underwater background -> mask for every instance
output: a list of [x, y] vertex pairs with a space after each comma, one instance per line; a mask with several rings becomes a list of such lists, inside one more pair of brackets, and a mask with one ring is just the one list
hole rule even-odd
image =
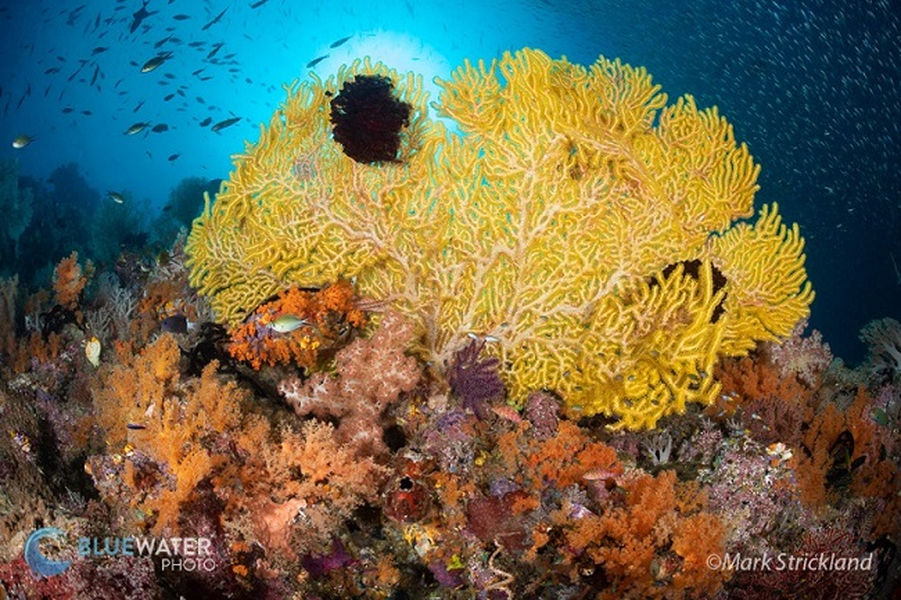
[[[901, 353], [901, 7], [897, 1], [587, 2], [342, 2], [137, 0], [0, 2], [0, 295], [3, 299], [0, 494], [0, 593], [15, 597], [239, 598], [576, 597], [897, 597], [898, 475]], [[528, 47], [586, 67], [602, 57], [645, 69], [672, 103], [690, 93], [701, 110], [715, 105], [760, 167], [752, 213], [730, 220], [754, 222], [761, 207], [775, 203], [786, 225], [798, 224], [806, 262], [784, 271], [802, 308], [766, 331], [736, 333], [728, 350], [703, 356], [675, 394], [645, 414], [619, 398], [586, 410], [530, 371], [553, 371], [543, 357], [529, 364], [492, 347], [494, 333], [419, 342], [422, 331], [378, 303], [371, 290], [393, 285], [361, 277], [304, 287], [298, 266], [272, 268], [297, 286], [227, 297], [214, 254], [243, 253], [209, 231], [231, 231], [203, 204], [230, 182], [229, 207], [269, 193], [234, 162], [270, 165], [265, 133], [286, 122], [286, 91], [325, 90], [343, 67], [367, 56], [400, 74], [417, 73], [432, 103], [464, 60], [497, 60]], [[53, 526], [75, 540], [175, 535], [213, 540], [215, 569], [167, 575], [158, 557], [142, 562], [117, 550], [76, 557], [64, 547], [54, 551], [73, 565], [59, 574], [35, 570], [30, 533]], [[823, 569], [819, 580], [790, 572], [710, 568], [709, 556], [761, 556], [779, 549], [809, 557], [834, 547], [849, 557], [876, 556], [872, 569]], [[716, 284], [718, 269], [681, 255], [648, 279], [643, 302], [673, 277]], [[327, 172], [308, 147], [289, 169], [300, 190]], [[298, 228], [296, 214], [258, 216], [274, 248]], [[437, 119], [454, 135], [464, 128], [446, 113]], [[765, 258], [760, 269], [779, 273], [781, 262]], [[816, 295], [804, 300], [804, 269]], [[712, 345], [724, 338], [698, 325]], [[710, 324], [722, 306], [709, 298]]]
[[[5, 139], [3, 157], [18, 159], [19, 174], [46, 180], [55, 169], [74, 163], [88, 188], [100, 195], [68, 198], [69, 204], [108, 202], [106, 190], [128, 192], [135, 232], [148, 231], [181, 179], [227, 179], [231, 155], [240, 151], [245, 139], [253, 141], [283, 95], [282, 86], [313, 71], [323, 77], [354, 58], [369, 55], [399, 70], [444, 77], [465, 59], [492, 58], [509, 49], [532, 46], [586, 65], [602, 55], [646, 68], [672, 98], [691, 92], [701, 107], [717, 105], [762, 166], [758, 202], [778, 201], [789, 220], [798, 222], [807, 242], [808, 270], [818, 293], [809, 322], [824, 333], [837, 354], [854, 364], [864, 356], [856, 334], [870, 319], [899, 315], [901, 280], [899, 233], [899, 149], [901, 106], [894, 100], [901, 74], [900, 12], [897, 2], [688, 2], [604, 2], [380, 3], [376, 9], [354, 2], [301, 5], [273, 0], [254, 8], [248, 3], [152, 3], [149, 15], [132, 34], [134, 3], [3, 3], [0, 12], [4, 34], [0, 44], [0, 139]], [[173, 56], [148, 74], [139, 70], [145, 62], [166, 51]], [[35, 136], [40, 142], [16, 152], [9, 144], [20, 134]], [[241, 121], [216, 133], [213, 124], [236, 116]], [[31, 269], [41, 267], [61, 256], [41, 256], [39, 264], [23, 258]], [[149, 125], [135, 136], [123, 134], [135, 122]], [[52, 211], [45, 212], [46, 223], [61, 227]], [[310, 69], [304, 66], [322, 55], [327, 57]], [[353, 36], [335, 49], [330, 44], [347, 36]], [[220, 21], [202, 29], [223, 10]]]

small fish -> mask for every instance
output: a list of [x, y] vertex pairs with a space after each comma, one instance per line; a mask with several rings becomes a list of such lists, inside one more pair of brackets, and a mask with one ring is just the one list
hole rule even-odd
[[139, 133], [145, 129], [150, 124], [145, 122], [138, 122], [129, 127], [124, 133], [126, 135], [134, 135]]
[[208, 29], [222, 18], [228, 9], [227, 7], [213, 19], [203, 26], [200, 30], [204, 31]]
[[102, 47], [98, 46], [93, 49], [91, 56], [93, 56], [99, 54], [108, 50], [108, 47]]
[[173, 333], [187, 333], [188, 329], [187, 324], [187, 320], [185, 316], [180, 314], [177, 314], [163, 319], [160, 324], [162, 331]]
[[140, 10], [133, 13], [133, 20], [130, 27], [130, 33], [134, 33], [140, 26], [144, 19], [158, 12], [159, 11], [154, 11], [150, 12], [145, 9], [150, 0], [143, 0], [143, 4]]
[[234, 117], [215, 123], [211, 128], [212, 131], [217, 132], [232, 125], [233, 125], [242, 119], [239, 117]]
[[500, 405], [491, 407], [491, 411], [501, 418], [505, 419], [517, 424], [523, 423], [524, 419], [520, 415], [518, 411], [509, 405]]
[[165, 101], [170, 101], [175, 95], [175, 93], [170, 93], [172, 94], [169, 94], [162, 99]]
[[190, 16], [186, 14], [177, 14], [173, 16], [173, 19], [176, 20], [180, 21], [182, 20], [186, 20], [190, 18]]
[[258, 0], [258, 1], [250, 5], [250, 8], [253, 9], [257, 8], [261, 6], [267, 2], [269, 0]]
[[126, 428], [130, 430], [141, 430], [146, 429], [146, 426], [141, 424], [133, 423], [126, 423]]
[[154, 44], [154, 49], [157, 49], [170, 40], [173, 36], [173, 34], [170, 34], [170, 35], [158, 41]]
[[168, 129], [169, 129], [167, 124], [161, 124], [163, 123], [156, 125], [152, 128], [152, 132], [157, 133], [168, 131]]
[[64, 107], [62, 110], [63, 113], [66, 114], [73, 112], [75, 110], [71, 107]]
[[217, 52], [221, 49], [224, 44], [224, 42], [220, 42], [220, 43], [215, 44], [212, 50], [207, 54], [206, 59], [210, 59], [215, 56]]
[[124, 198], [122, 194], [118, 192], [114, 191], [108, 191], [107, 193], [109, 198], [115, 202], [119, 204], [124, 204]]
[[160, 54], [146, 61], [142, 66], [140, 70], [142, 73], [146, 73], [150, 72], [154, 70], [160, 66], [173, 55], [170, 51], [166, 53]]
[[180, 157], [180, 153], [176, 153], [171, 155], [170, 155], [167, 160], [170, 162], [174, 161]]
[[271, 323], [270, 328], [279, 333], [288, 333], [296, 330], [302, 327], [309, 325], [309, 322], [306, 320], [291, 314], [283, 314]]
[[354, 36], [352, 35], [340, 39], [333, 42], [329, 47], [334, 49], [342, 45], [348, 41]]
[[306, 64], [306, 68], [311, 68], [318, 64], [320, 62], [326, 59], [330, 55], [326, 54], [316, 58], [312, 60]]
[[138, 104], [133, 110], [133, 113], [136, 112], [144, 105], [145, 101], [141, 100]]
[[19, 135], [14, 139], [12, 143], [12, 147], [16, 149], [21, 149], [27, 146], [36, 140], [35, 136], [23, 135]]
[[207, 118], [200, 122], [200, 126], [205, 127], [211, 123], [212, 122], [212, 118], [211, 117], [207, 117]]

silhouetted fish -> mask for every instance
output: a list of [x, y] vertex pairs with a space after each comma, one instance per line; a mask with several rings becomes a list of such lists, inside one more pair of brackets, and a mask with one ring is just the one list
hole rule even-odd
[[339, 39], [332, 43], [329, 47], [332, 48], [336, 48], [340, 46], [350, 40], [353, 36], [353, 35]]
[[220, 43], [215, 44], [212, 50], [207, 54], [206, 58], [209, 59], [213, 57], [219, 50], [219, 49], [223, 46], [224, 42], [220, 42]]
[[168, 157], [168, 161], [172, 162], [173, 161], [174, 161], [180, 157], [180, 153], [174, 153]]
[[185, 14], [177, 14], [172, 18], [175, 20], [186, 20], [190, 18], [190, 16]]
[[204, 120], [200, 122], [200, 126], [204, 127], [208, 125], [212, 122], [212, 118], [210, 117], [208, 117], [204, 119]]
[[155, 125], [152, 129], [152, 132], [158, 133], [168, 131], [168, 128], [169, 129], [167, 124], [157, 124], [159, 125]]
[[143, 0], [143, 4], [141, 8], [133, 14], [133, 19], [132, 23], [130, 27], [130, 33], [134, 33], [140, 26], [144, 19], [152, 15], [157, 13], [159, 11], [154, 11], [150, 12], [146, 10], [147, 5], [149, 2], [149, 0]]
[[234, 124], [240, 121], [241, 117], [234, 117], [219, 122], [212, 126], [211, 131], [217, 132]]
[[269, 0], [258, 0], [258, 1], [250, 5], [250, 8], [253, 9], [257, 8], [261, 6], [267, 2]]
[[228, 9], [227, 7], [213, 19], [202, 27], [201, 30], [204, 31], [208, 29], [222, 18]]
[[306, 64], [306, 68], [311, 68], [318, 64], [320, 62], [326, 59], [329, 55], [327, 54], [316, 58], [312, 60]]
[[160, 322], [161, 329], [165, 332], [178, 333], [187, 333], [187, 320], [185, 316], [180, 314], [178, 315], [170, 316]]

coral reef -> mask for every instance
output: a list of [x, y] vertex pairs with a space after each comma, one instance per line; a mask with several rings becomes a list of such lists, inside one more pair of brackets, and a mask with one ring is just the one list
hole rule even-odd
[[[886, 319], [864, 329], [871, 357], [854, 370], [842, 364], [817, 332], [803, 333], [810, 293], [797, 228], [783, 226], [775, 207], [764, 207], [756, 222], [732, 223], [751, 214], [757, 168], [715, 110], [698, 111], [689, 97], [669, 106], [645, 72], [603, 59], [588, 69], [526, 50], [489, 65], [466, 63], [442, 89], [441, 110], [459, 122], [460, 135], [427, 118], [420, 81], [362, 61], [326, 81], [293, 86], [288, 101], [193, 228], [186, 257], [184, 234], [157, 256], [127, 250], [91, 269], [76, 246], [59, 254], [55, 280], [32, 292], [15, 275], [0, 280], [0, 590], [12, 598], [334, 598], [561, 599], [887, 598], [898, 594], [901, 533], [901, 403], [892, 364], [895, 323]], [[397, 100], [385, 130], [347, 142], [378, 153], [373, 163], [351, 158], [330, 135], [330, 97], [367, 83], [334, 107], [339, 113]], [[203, 569], [171, 569], [159, 554], [113, 552], [131, 537], [175, 544], [168, 556], [181, 562], [203, 543]], [[62, 532], [37, 551], [71, 564], [60, 575], [37, 576], [26, 559], [26, 539], [44, 526]], [[765, 559], [838, 560], [844, 568], [767, 569]]]
[[[671, 105], [645, 71], [602, 58], [588, 69], [528, 48], [487, 64], [465, 62], [442, 87], [436, 113], [457, 122], [459, 134], [430, 118], [420, 79], [360, 60], [326, 80], [295, 84], [256, 144], [248, 147], [214, 203], [208, 200], [187, 241], [191, 281], [209, 299], [219, 319], [234, 327], [267, 297], [290, 287], [320, 287], [341, 278], [355, 278], [361, 295], [386, 302], [413, 321], [417, 331], [412, 350], [441, 372], [473, 333], [499, 340], [486, 350], [497, 359], [512, 402], [521, 405], [530, 391], [544, 387], [560, 393], [571, 416], [607, 415], [628, 428], [653, 427], [662, 416], [683, 411], [688, 402], [712, 403], [718, 392], [711, 368], [719, 356], [745, 354], [758, 341], [786, 337], [814, 298], [803, 267], [803, 242], [796, 227], [783, 226], [776, 206], [765, 206], [756, 223], [730, 223], [751, 215], [759, 168], [716, 109], [699, 110], [688, 95]], [[342, 121], [328, 115], [341, 94], [378, 80], [379, 95], [391, 90], [395, 102], [409, 105], [408, 125], [400, 130], [397, 148], [371, 164], [347, 156], [340, 142]], [[361, 107], [375, 99], [362, 93]]]

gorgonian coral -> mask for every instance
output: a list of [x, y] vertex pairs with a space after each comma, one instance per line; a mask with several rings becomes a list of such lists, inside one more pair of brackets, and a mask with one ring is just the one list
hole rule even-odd
[[[527, 48], [489, 63], [465, 63], [440, 85], [437, 114], [457, 122], [455, 132], [430, 116], [421, 78], [363, 60], [341, 68], [335, 77], [295, 85], [255, 145], [248, 147], [222, 191], [195, 222], [188, 243], [192, 284], [209, 297], [218, 317], [234, 326], [266, 297], [290, 286], [322, 286], [343, 277], [354, 278], [360, 294], [387, 302], [414, 322], [412, 350], [440, 371], [472, 333], [498, 339], [486, 350], [496, 358], [511, 401], [521, 404], [531, 390], [545, 388], [559, 393], [570, 416], [608, 414], [619, 427], [653, 427], [661, 416], [684, 411], [687, 402], [711, 403], [719, 391], [712, 366], [720, 357], [747, 353], [758, 341], [786, 337], [814, 298], [804, 270], [803, 240], [797, 228], [784, 225], [775, 205], [764, 207], [757, 222], [736, 222], [752, 215], [759, 167], [715, 108], [699, 109], [689, 95], [670, 105], [645, 70], [602, 58], [587, 68]], [[408, 117], [396, 140], [372, 157], [354, 157], [342, 141], [371, 127], [379, 135], [396, 130], [379, 120], [387, 115], [395, 127]], [[357, 84], [366, 90], [360, 122], [346, 132], [333, 124], [353, 114]], [[408, 116], [395, 111], [394, 101], [410, 105]], [[393, 107], [385, 114], [373, 109], [385, 101]]]

